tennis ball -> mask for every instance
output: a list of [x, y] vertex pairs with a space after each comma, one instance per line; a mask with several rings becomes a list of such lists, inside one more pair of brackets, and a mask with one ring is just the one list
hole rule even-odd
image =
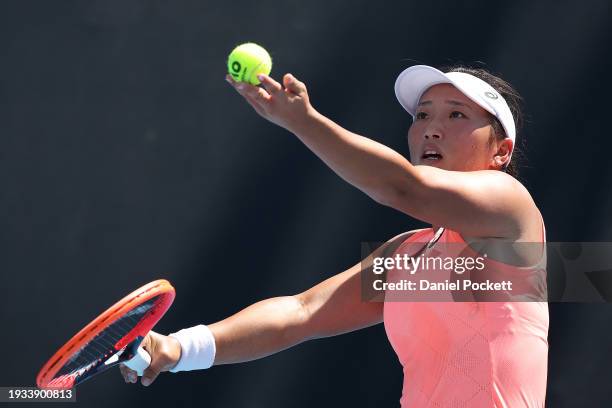
[[238, 46], [230, 53], [227, 63], [229, 73], [235, 81], [247, 82], [253, 85], [261, 84], [256, 75], [263, 73], [267, 75], [271, 72], [272, 63], [271, 58], [267, 51], [262, 47], [253, 43], [246, 43]]

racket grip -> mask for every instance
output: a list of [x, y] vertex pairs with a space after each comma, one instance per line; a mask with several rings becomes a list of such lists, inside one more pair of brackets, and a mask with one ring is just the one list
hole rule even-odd
[[123, 363], [125, 365], [129, 368], [137, 372], [137, 376], [142, 376], [145, 369], [148, 368], [151, 362], [151, 357], [148, 352], [141, 347], [139, 347], [133, 358]]

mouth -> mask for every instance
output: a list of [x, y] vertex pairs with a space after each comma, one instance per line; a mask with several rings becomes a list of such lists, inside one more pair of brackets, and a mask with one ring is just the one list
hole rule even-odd
[[437, 161], [442, 160], [443, 156], [438, 152], [434, 150], [430, 149], [426, 149], [421, 157], [422, 160]]

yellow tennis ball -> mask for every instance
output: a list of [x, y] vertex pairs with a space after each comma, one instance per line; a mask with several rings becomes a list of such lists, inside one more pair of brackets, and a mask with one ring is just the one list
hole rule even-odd
[[256, 86], [261, 83], [256, 76], [262, 73], [267, 75], [271, 72], [272, 62], [270, 55], [263, 47], [253, 43], [247, 43], [237, 46], [230, 54], [227, 63], [229, 73], [235, 81], [246, 82]]

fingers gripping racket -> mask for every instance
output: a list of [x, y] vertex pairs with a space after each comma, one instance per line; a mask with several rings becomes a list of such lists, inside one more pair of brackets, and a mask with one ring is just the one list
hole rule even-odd
[[123, 363], [140, 374], [150, 365], [150, 356], [140, 345], [146, 335], [168, 310], [175, 297], [175, 290], [167, 280], [156, 280], [134, 291], [116, 303], [82, 329], [54, 354], [41, 369], [37, 377], [38, 388], [71, 388], [114, 366]]

